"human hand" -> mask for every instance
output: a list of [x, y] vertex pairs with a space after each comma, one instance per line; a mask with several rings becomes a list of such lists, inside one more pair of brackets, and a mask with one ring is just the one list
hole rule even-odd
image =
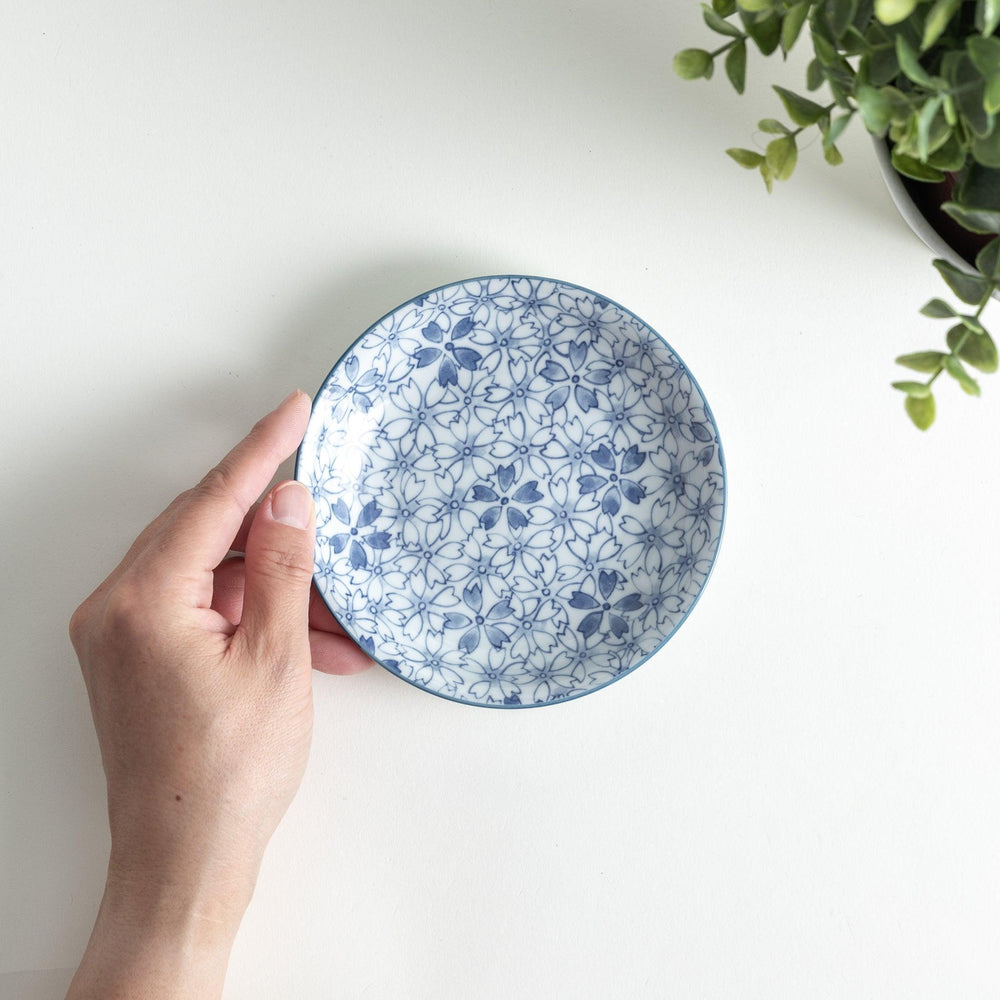
[[253, 503], [303, 436], [309, 413], [308, 396], [296, 392], [260, 422], [195, 488], [181, 495], [143, 531], [120, 564], [74, 614], [69, 628], [87, 687], [106, 775], [112, 847], [105, 895], [89, 947], [70, 991], [70, 997], [208, 997], [220, 993], [231, 943], [254, 888], [264, 849], [300, 784], [307, 759], [312, 727], [311, 666], [330, 673], [354, 673], [372, 662], [341, 632], [311, 587], [315, 530], [313, 505], [306, 487], [294, 482], [278, 484], [256, 507]]

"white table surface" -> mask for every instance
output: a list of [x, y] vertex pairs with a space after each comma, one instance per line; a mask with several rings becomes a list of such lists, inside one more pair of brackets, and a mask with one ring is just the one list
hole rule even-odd
[[704, 598], [668, 646], [631, 676], [593, 697], [534, 711], [490, 712], [435, 699], [378, 669], [358, 678], [315, 677], [316, 733], [305, 784], [275, 838], [232, 958], [226, 997], [367, 998], [976, 997], [1000, 992], [1000, 731], [999, 379], [986, 377], [981, 401], [944, 386], [933, 431], [916, 433], [890, 388], [894, 354], [939, 344], [944, 330], [916, 310], [944, 288], [888, 200], [863, 133], [844, 139], [845, 166], [829, 169], [815, 147], [803, 152], [797, 176], [770, 196], [722, 150], [752, 143], [754, 121], [779, 110], [767, 84], [800, 80], [804, 60], [751, 62], [748, 94], [738, 100], [724, 79], [685, 85], [669, 71], [673, 50], [707, 39], [694, 2], [491, 0], [110, 3], [39, 0], [0, 12], [0, 371], [3, 587], [0, 746], [0, 998], [60, 996], [83, 949], [99, 899], [108, 844], [100, 757], [65, 624], [72, 609], [111, 567], [143, 524], [295, 385], [314, 391], [345, 346], [384, 311], [436, 283], [509, 271], [559, 276], [622, 301], [667, 336], [697, 376], [716, 414], [727, 453], [731, 505], [720, 557]]

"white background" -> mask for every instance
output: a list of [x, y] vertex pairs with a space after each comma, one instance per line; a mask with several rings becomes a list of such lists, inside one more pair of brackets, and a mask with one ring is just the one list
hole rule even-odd
[[892, 389], [894, 354], [941, 344], [945, 327], [916, 315], [924, 300], [945, 290], [888, 200], [864, 134], [844, 138], [845, 166], [829, 169], [816, 146], [803, 152], [796, 178], [773, 193], [722, 155], [728, 145], [753, 145], [756, 118], [781, 112], [768, 83], [800, 81], [805, 60], [750, 60], [751, 87], [739, 100], [724, 79], [684, 84], [669, 69], [676, 48], [708, 41], [696, 3], [580, 0], [145, 3], [39, 2], [2, 5], [0, 77], [0, 481], [3, 575], [0, 740], [0, 997], [59, 996], [82, 952], [99, 901], [107, 849], [102, 768], [65, 622], [145, 523], [295, 385], [313, 392], [349, 341], [392, 306], [440, 282], [505, 270], [550, 275], [593, 287], [628, 306], [666, 335], [702, 384], [721, 428], [730, 476], [729, 518], [717, 568], [701, 602], [668, 647], [630, 677], [592, 697], [535, 711], [491, 712], [434, 699], [378, 669], [358, 678], [315, 677], [316, 735], [304, 786], [274, 840], [232, 958], [226, 997], [366, 998], [975, 997], [1000, 991], [998, 528], [1000, 381], [986, 377], [981, 401], [942, 387], [937, 425], [924, 436], [910, 426]]

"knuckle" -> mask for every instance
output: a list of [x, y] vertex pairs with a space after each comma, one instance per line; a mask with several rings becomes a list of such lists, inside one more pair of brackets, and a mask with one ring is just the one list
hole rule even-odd
[[147, 603], [139, 587], [127, 579], [122, 579], [109, 593], [105, 602], [103, 616], [103, 629], [110, 636], [127, 636], [138, 630], [139, 623], [143, 617]]
[[68, 628], [70, 640], [75, 648], [79, 648], [87, 633], [91, 617], [91, 601], [89, 597], [75, 609], [70, 618]]
[[176, 496], [167, 509], [169, 511], [182, 507], [191, 502], [197, 495], [197, 487], [191, 487]]
[[196, 498], [204, 497], [214, 501], [226, 503], [243, 512], [233, 472], [227, 462], [223, 460], [206, 474], [196, 488], [192, 492]]
[[264, 575], [278, 577], [284, 580], [293, 579], [299, 582], [311, 580], [314, 568], [311, 551], [307, 553], [299, 549], [274, 545], [265, 545], [257, 551], [259, 571]]

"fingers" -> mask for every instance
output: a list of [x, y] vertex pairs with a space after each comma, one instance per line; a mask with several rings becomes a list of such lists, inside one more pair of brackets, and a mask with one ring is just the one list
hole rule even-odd
[[215, 570], [211, 608], [234, 626], [238, 626], [241, 620], [244, 592], [244, 559], [240, 557], [233, 557], [223, 561]]
[[259, 503], [255, 503], [250, 508], [244, 517], [243, 521], [233, 540], [230, 544], [230, 550], [239, 553], [244, 553], [249, 532], [250, 527], [259, 507]]
[[319, 631], [311, 631], [309, 637], [312, 667], [318, 671], [330, 674], [347, 675], [358, 673], [374, 665], [374, 661], [351, 639], [343, 635]]
[[261, 493], [267, 486], [281, 462], [294, 451], [304, 434], [309, 415], [309, 397], [297, 390], [276, 409], [259, 421], [251, 431], [181, 502], [164, 530], [165, 538], [157, 556], [169, 562], [172, 571], [191, 576], [209, 573], [219, 564], [240, 534], [244, 519]]
[[238, 630], [255, 650], [302, 662], [309, 668], [308, 623], [315, 537], [314, 507], [308, 488], [294, 481], [279, 484], [263, 500], [248, 533], [245, 560], [245, 575], [242, 619]]

